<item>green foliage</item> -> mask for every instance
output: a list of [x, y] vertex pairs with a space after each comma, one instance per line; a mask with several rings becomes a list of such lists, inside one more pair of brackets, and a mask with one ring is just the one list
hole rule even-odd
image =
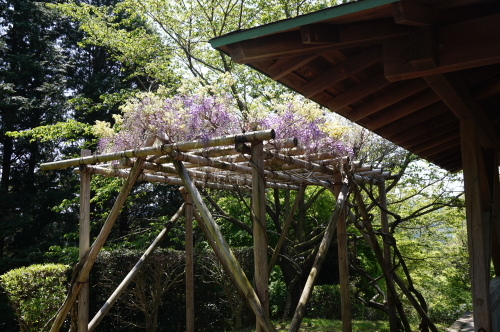
[[26, 137], [30, 139], [30, 142], [38, 141], [43, 142], [66, 140], [65, 141], [73, 142], [81, 138], [82, 134], [92, 134], [92, 126], [70, 119], [65, 122], [58, 122], [52, 125], [39, 126], [35, 128], [22, 131], [17, 131], [7, 132], [6, 135], [16, 138]]
[[67, 281], [67, 273], [69, 266], [56, 264], [47, 264], [45, 265], [33, 265], [12, 270], [0, 276], [0, 282], [5, 291], [14, 310], [21, 329], [21, 331], [42, 331], [45, 325], [48, 321], [57, 311], [65, 296], [65, 285]]

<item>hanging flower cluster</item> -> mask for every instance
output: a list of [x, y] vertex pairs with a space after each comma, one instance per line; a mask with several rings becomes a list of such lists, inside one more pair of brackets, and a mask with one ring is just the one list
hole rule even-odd
[[340, 135], [327, 120], [317, 106], [311, 107], [312, 103], [307, 104], [289, 99], [285, 104], [281, 104], [272, 112], [257, 112], [258, 115], [249, 116], [245, 123], [239, 114], [232, 108], [233, 102], [229, 96], [203, 96], [199, 94], [180, 94], [170, 98], [164, 98], [151, 93], [146, 93], [139, 96], [122, 107], [123, 116], [115, 116], [115, 124], [112, 129], [109, 124], [97, 121], [94, 130], [101, 137], [99, 148], [101, 152], [112, 152], [143, 147], [146, 141], [152, 137], [163, 143], [171, 143], [194, 140], [208, 141], [210, 138], [241, 133], [242, 131], [274, 129], [276, 133], [276, 140], [270, 144], [276, 149], [280, 149], [282, 139], [297, 138], [300, 146], [309, 153], [318, 152], [334, 152], [340, 156], [351, 155], [353, 150], [344, 145], [340, 140]]

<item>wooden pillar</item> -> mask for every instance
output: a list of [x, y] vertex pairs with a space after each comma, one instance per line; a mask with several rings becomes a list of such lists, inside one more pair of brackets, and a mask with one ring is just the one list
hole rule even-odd
[[489, 288], [489, 279], [491, 244], [491, 206], [491, 195], [488, 183], [483, 152], [479, 143], [477, 129], [471, 122], [461, 118], [460, 124], [462, 157], [465, 189], [466, 212], [470, 268], [470, 274], [472, 289], [472, 297], [475, 331], [493, 332]]
[[194, 261], [193, 252], [193, 226], [192, 222], [193, 218], [193, 207], [191, 198], [185, 188], [181, 186], [180, 191], [185, 201], [185, 241], [186, 245], [185, 254], [186, 269], [185, 267], [186, 287], [186, 332], [194, 332], [194, 268], [193, 259]]
[[[252, 143], [251, 148], [252, 178], [252, 218], [254, 246], [254, 276], [256, 293], [261, 302], [262, 306], [267, 314], [269, 314], [268, 289], [268, 272], [267, 251], [268, 243], [266, 229], [265, 185], [264, 170], [263, 147], [262, 141]], [[256, 323], [256, 332], [264, 331], [258, 320]]]
[[144, 161], [138, 159], [132, 168], [127, 179], [124, 184], [106, 220], [106, 221], [84, 260], [81, 260], [75, 270], [77, 273], [76, 279], [72, 283], [71, 288], [63, 304], [57, 313], [50, 331], [55, 332], [59, 331], [64, 322], [66, 316], [69, 310], [74, 303], [84, 283], [88, 278], [89, 273], [94, 263], [110, 232], [112, 227], [118, 216], [135, 182], [141, 173]]
[[[389, 289], [391, 289], [391, 285], [388, 284], [393, 282], [392, 277], [392, 273], [390, 273], [392, 278], [386, 279], [387, 287], [387, 301], [388, 307], [390, 328], [390, 332], [398, 332], [398, 320], [396, 310], [394, 295]], [[388, 234], [389, 232], [388, 220], [388, 216], [384, 209], [388, 210], [387, 209], [386, 190], [384, 179], [378, 183], [379, 197], [379, 203], [382, 209], [380, 211], [381, 222], [381, 226], [382, 232]], [[384, 239], [383, 244], [383, 254], [386, 267], [389, 272], [392, 268], [391, 252], [390, 245]]]
[[[80, 204], [79, 227], [79, 259], [82, 260], [89, 250], [90, 244], [90, 186], [91, 174], [85, 173], [80, 173]], [[89, 279], [87, 277], [79, 294], [78, 301], [78, 332], [88, 332], [89, 312]], [[81, 157], [91, 156], [91, 151], [85, 149], [81, 151]]]
[[[345, 209], [342, 209], [339, 216], [337, 224], [338, 261], [339, 266], [340, 288], [341, 307], [342, 317], [342, 332], [352, 332], [352, 322], [350, 306], [349, 281], [348, 250], [347, 241], [346, 218]], [[338, 198], [343, 185], [342, 181], [342, 177], [340, 173], [334, 174], [334, 194]]]
[[498, 163], [499, 158], [498, 154], [495, 150], [494, 152], [493, 169], [492, 177], [493, 185], [493, 197], [492, 236], [492, 244], [491, 248], [492, 250], [491, 254], [494, 267], [495, 275], [500, 278], [500, 183], [499, 179], [498, 168], [494, 166], [499, 164]]

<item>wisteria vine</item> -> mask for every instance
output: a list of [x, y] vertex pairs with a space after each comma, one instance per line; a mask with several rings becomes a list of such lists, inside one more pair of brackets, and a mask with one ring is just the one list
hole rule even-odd
[[101, 152], [113, 152], [142, 147], [148, 138], [155, 137], [160, 143], [172, 143], [199, 139], [205, 142], [214, 137], [236, 134], [251, 130], [275, 129], [276, 139], [269, 144], [268, 148], [281, 149], [280, 143], [285, 139], [296, 137], [299, 142], [299, 146], [305, 149], [307, 153], [328, 152], [334, 152], [339, 156], [352, 155], [352, 149], [343, 144], [339, 137], [327, 131], [327, 121], [324, 116], [316, 114], [312, 116], [303, 111], [298, 104], [290, 101], [277, 110], [258, 116], [254, 116], [244, 121], [232, 107], [233, 102], [230, 96], [204, 96], [197, 94], [180, 94], [170, 98], [163, 98], [148, 92], [123, 106], [123, 116], [115, 116], [115, 124], [112, 129], [109, 123], [97, 121], [94, 130], [101, 138], [99, 142], [99, 148]]

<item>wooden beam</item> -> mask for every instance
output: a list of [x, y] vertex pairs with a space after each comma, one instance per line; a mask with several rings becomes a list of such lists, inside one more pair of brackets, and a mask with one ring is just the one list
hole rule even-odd
[[408, 97], [425, 89], [429, 87], [427, 85], [422, 79], [410, 81], [401, 86], [378, 97], [358, 107], [344, 115], [348, 117], [351, 121], [356, 122], [363, 118], [375, 113]]
[[437, 47], [437, 68], [429, 68], [425, 70], [418, 70], [412, 64], [409, 57], [410, 43], [409, 38], [394, 39], [389, 41], [384, 42], [384, 70], [387, 80], [394, 81], [426, 76], [438, 73], [443, 73], [499, 63], [500, 63], [500, 28], [500, 14], [494, 14], [489, 16], [469, 20], [440, 27], [436, 29]]
[[422, 123], [397, 134], [391, 138], [391, 141], [401, 146], [410, 147], [419, 144], [427, 139], [432, 139], [440, 135], [440, 134], [451, 130], [458, 129], [458, 121], [451, 112], [447, 112], [430, 120], [422, 122]]
[[[83, 260], [89, 249], [90, 245], [90, 188], [91, 174], [82, 173], [80, 176], [80, 203], [79, 226], [79, 260]], [[78, 332], [88, 332], [89, 312], [89, 282], [87, 278], [79, 294], [78, 301]], [[81, 150], [81, 157], [91, 156], [91, 151], [89, 150]]]
[[243, 41], [227, 45], [228, 50], [233, 61], [237, 63], [250, 63], [258, 61], [322, 52], [326, 50], [335, 49], [343, 49], [353, 47], [365, 46], [408, 35], [407, 27], [396, 24], [391, 19], [382, 19], [363, 22], [339, 25], [339, 43], [328, 45], [303, 44], [300, 31], [289, 31]]
[[449, 160], [458, 156], [461, 154], [461, 149], [460, 145], [457, 145], [450, 147], [440, 152], [436, 152], [436, 153], [426, 156], [425, 159], [431, 160], [435, 160], [441, 162], [444, 160]]
[[273, 65], [269, 66], [267, 74], [274, 80], [278, 80], [315, 59], [321, 55], [320, 53], [314, 53], [312, 54], [308, 54], [295, 57], [283, 58], [277, 60]]
[[420, 151], [415, 151], [418, 155], [424, 158], [431, 158], [435, 155], [444, 151], [455, 150], [456, 148], [457, 152], [460, 148], [459, 146], [460, 144], [460, 139], [458, 135], [457, 137], [451, 138], [447, 140], [428, 149]]
[[481, 101], [491, 97], [500, 93], [500, 73], [498, 75], [480, 83], [479, 85], [473, 88], [472, 96], [475, 101]]
[[432, 161], [430, 162], [434, 163], [440, 167], [447, 169], [457, 168], [462, 169], [462, 158], [461, 154], [451, 158], [449, 157], [444, 160], [437, 161], [437, 160]]
[[380, 45], [374, 45], [370, 47], [334, 66], [328, 70], [315, 77], [302, 87], [302, 92], [307, 99], [321, 92], [331, 86], [338, 83], [356, 73], [382, 60], [382, 49]]
[[491, 197], [485, 197], [485, 193], [489, 192], [485, 188], [485, 167], [478, 136], [480, 129], [464, 119], [460, 121], [463, 168], [465, 188], [465, 195], [468, 239], [470, 267], [470, 274], [472, 289], [472, 300], [474, 315], [474, 323], [476, 331], [493, 332], [489, 286], [490, 259], [491, 249]]
[[466, 87], [463, 79], [457, 74], [449, 73], [451, 74], [436, 74], [424, 77], [424, 79], [427, 83], [457, 117], [458, 119], [469, 121], [469, 125], [473, 124], [482, 129], [478, 133], [483, 147], [488, 148], [497, 148], [496, 137], [490, 121], [480, 106], [480, 105], [473, 101], [468, 88]]
[[448, 141], [459, 137], [460, 135], [458, 128], [446, 131], [442, 132], [442, 133], [438, 131], [439, 135], [437, 135], [428, 139], [424, 139], [424, 141], [411, 147], [405, 146], [405, 148], [417, 154], [421, 152], [435, 147], [443, 143]]
[[302, 42], [304, 44], [334, 44], [339, 42], [339, 31], [338, 26], [330, 24], [320, 23], [318, 24], [313, 24], [302, 26], [300, 27]]
[[412, 99], [402, 104], [380, 112], [375, 116], [371, 119], [367, 120], [362, 120], [361, 124], [366, 126], [369, 130], [373, 131], [381, 127], [390, 123], [430, 105], [438, 101], [439, 101], [439, 97], [432, 91], [428, 91], [422, 95], [419, 95]]
[[422, 109], [415, 113], [413, 113], [391, 123], [377, 130], [377, 134], [388, 139], [398, 134], [424, 122], [449, 111], [445, 104], [441, 103], [435, 103], [431, 105]]
[[[251, 147], [252, 181], [252, 220], [253, 230], [254, 252], [254, 273], [255, 291], [266, 314], [269, 315], [268, 274], [267, 249], [268, 245], [266, 229], [266, 197], [265, 193], [266, 187], [264, 173], [263, 142], [254, 142]], [[256, 327], [256, 331], [260, 332], [264, 331], [264, 327], [257, 317]]]
[[414, 68], [420, 71], [434, 69], [438, 67], [437, 52], [437, 40], [435, 27], [409, 27], [409, 59]]
[[328, 102], [327, 106], [330, 110], [334, 112], [367, 96], [385, 87], [391, 83], [385, 78], [383, 73], [380, 73], [361, 82], [355, 85], [351, 88], [343, 92], [336, 96], [332, 100]]
[[421, 4], [414, 1], [403, 0], [393, 3], [392, 2], [394, 20], [396, 24], [401, 24], [413, 26], [429, 26], [435, 24], [437, 21], [437, 13], [434, 9]]

